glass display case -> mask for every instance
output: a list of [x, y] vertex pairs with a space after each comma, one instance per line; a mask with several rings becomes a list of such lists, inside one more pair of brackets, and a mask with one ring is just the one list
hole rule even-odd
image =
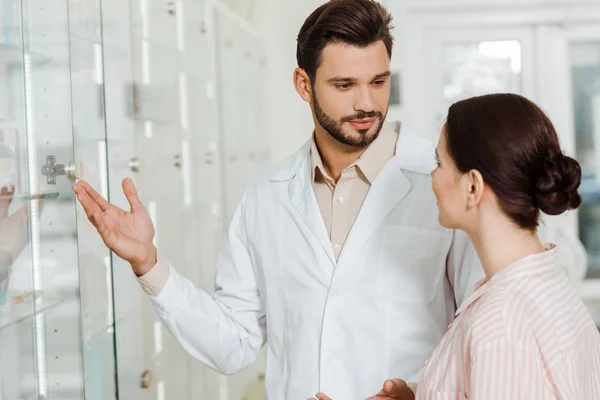
[[1, 259], [0, 364], [0, 399], [54, 398], [67, 399], [111, 399], [116, 391], [115, 376], [114, 334], [110, 254], [86, 221], [78, 212], [71, 185], [75, 179], [84, 178], [99, 188], [105, 188], [107, 183], [105, 127], [102, 85], [102, 56], [98, 29], [101, 25], [99, 4], [92, 2], [48, 1], [42, 4], [8, 0], [2, 2], [2, 35], [0, 41], [0, 141], [2, 189], [0, 212]]
[[[162, 255], [199, 286], [212, 292], [217, 254], [228, 216], [224, 195], [240, 194], [248, 182], [267, 162], [261, 95], [265, 60], [261, 38], [240, 17], [219, 6], [203, 1], [156, 2], [148, 0], [53, 0], [42, 2], [6, 0], [0, 1], [0, 271], [0, 400], [27, 399], [213, 399], [242, 400], [244, 387], [259, 379], [262, 369], [248, 370], [239, 378], [225, 378], [192, 359], [166, 330], [134, 277], [128, 264], [109, 252], [77, 202], [70, 185], [83, 178], [114, 204], [128, 209], [120, 186], [124, 176], [133, 178], [156, 226], [156, 244]], [[232, 26], [234, 47], [225, 57], [218, 24]], [[238, 155], [235, 170], [224, 164], [231, 149]], [[239, 78], [227, 83], [230, 76]]]

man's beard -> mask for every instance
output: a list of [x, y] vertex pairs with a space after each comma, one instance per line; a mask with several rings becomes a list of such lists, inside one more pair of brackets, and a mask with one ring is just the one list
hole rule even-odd
[[[325, 111], [320, 107], [314, 87], [313, 88], [313, 96], [315, 116], [318, 122], [330, 136], [342, 144], [353, 147], [362, 148], [366, 147], [372, 143], [379, 135], [381, 131], [385, 117], [381, 112], [375, 111], [368, 112], [360, 111], [350, 116], [343, 117], [338, 122], [325, 113]], [[376, 118], [375, 124], [368, 129], [354, 130], [360, 134], [359, 138], [353, 135], [345, 134], [342, 127], [343, 123], [351, 121]], [[369, 131], [372, 131], [375, 126], [374, 134], [368, 135]]]

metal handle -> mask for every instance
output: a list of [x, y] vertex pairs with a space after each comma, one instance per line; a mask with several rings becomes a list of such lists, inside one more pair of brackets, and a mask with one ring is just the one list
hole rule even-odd
[[208, 151], [205, 156], [205, 162], [210, 165], [214, 164], [215, 160], [215, 153], [212, 151]]
[[176, 5], [174, 0], [168, 0], [166, 4], [167, 8], [167, 11], [169, 15], [176, 15]]
[[152, 371], [148, 370], [145, 370], [142, 374], [141, 376], [140, 385], [141, 388], [145, 389], [149, 388], [152, 384], [153, 379], [153, 375]]
[[72, 161], [66, 166], [65, 171], [68, 177], [73, 180], [77, 180], [82, 178], [83, 172], [83, 166], [81, 162], [76, 160], [77, 161]]
[[181, 154], [176, 154], [174, 157], [174, 163], [175, 167], [179, 168], [182, 167], [183, 163], [183, 160]]
[[132, 157], [129, 163], [129, 167], [131, 171], [135, 172], [139, 172], [141, 168], [140, 162], [138, 157]]

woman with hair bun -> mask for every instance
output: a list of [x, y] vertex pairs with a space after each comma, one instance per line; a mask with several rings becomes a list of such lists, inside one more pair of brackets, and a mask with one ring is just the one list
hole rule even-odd
[[546, 115], [531, 101], [514, 94], [496, 94], [473, 98], [456, 103], [451, 107], [436, 150], [439, 165], [432, 173], [432, 183], [439, 209], [439, 222], [446, 228], [463, 230], [468, 234], [484, 267], [486, 277], [458, 309], [455, 320], [427, 363], [417, 391], [417, 399], [553, 399], [600, 400], [600, 334], [586, 308], [556, 260], [556, 245], [542, 243], [536, 232], [541, 212], [555, 216], [582, 204], [578, 189], [581, 179], [581, 170], [577, 161], [563, 154], [554, 127]]

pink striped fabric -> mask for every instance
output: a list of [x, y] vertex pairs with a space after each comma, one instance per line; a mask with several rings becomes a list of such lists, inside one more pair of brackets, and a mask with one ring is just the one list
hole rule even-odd
[[427, 363], [417, 390], [417, 400], [460, 400], [531, 399], [600, 400], [600, 334], [583, 303], [568, 280], [566, 273], [556, 265], [556, 247], [548, 246], [547, 252], [529, 256], [501, 270], [486, 283], [481, 281], [471, 297], [465, 300], [457, 312], [457, 317]]

